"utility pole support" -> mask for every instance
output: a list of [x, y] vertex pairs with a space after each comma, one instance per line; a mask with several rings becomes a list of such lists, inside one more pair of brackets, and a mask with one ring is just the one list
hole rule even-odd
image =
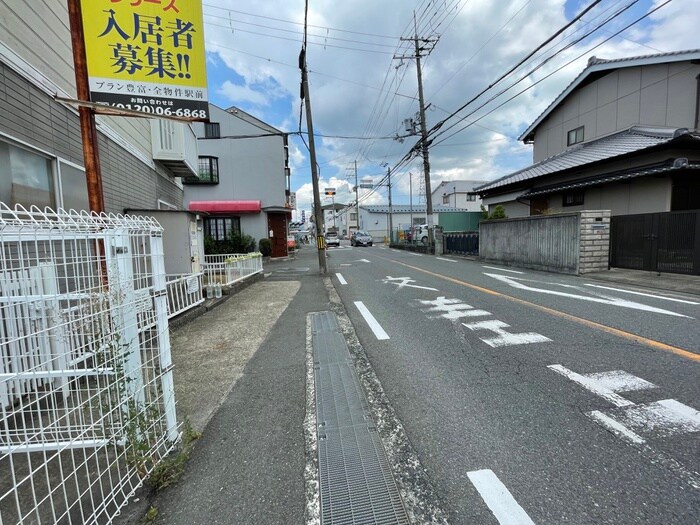
[[[95, 120], [95, 110], [81, 105], [79, 109], [84, 160], [90, 211], [96, 213], [104, 213], [104, 201], [98, 147], [98, 135]], [[81, 5], [80, 0], [67, 0], [75, 73], [78, 101], [90, 102], [90, 94]]]
[[314, 214], [316, 226], [316, 231], [319, 265], [319, 271], [321, 275], [327, 274], [326, 247], [324, 233], [324, 220], [321, 206], [317, 164], [316, 157], [310, 97], [308, 82], [308, 78], [306, 58], [306, 51], [303, 47], [299, 59], [299, 65], [302, 72], [302, 96], [305, 100], [305, 104], [311, 166], [314, 203]]

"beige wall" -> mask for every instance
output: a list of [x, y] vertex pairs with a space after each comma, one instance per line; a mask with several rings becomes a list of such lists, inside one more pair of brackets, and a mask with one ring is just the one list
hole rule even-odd
[[[67, 7], [66, 0], [3, 0], [0, 4], [0, 41], [45, 76], [71, 97], [76, 97], [76, 91]], [[147, 119], [110, 117], [98, 118], [98, 122], [107, 125], [131, 143], [132, 147], [140, 150], [147, 157], [151, 158], [150, 143], [150, 127]]]
[[637, 125], [653, 127], [694, 128], [694, 119], [697, 100], [697, 76], [700, 72], [700, 65], [686, 61], [674, 63], [634, 67], [616, 70], [576, 90], [539, 125], [534, 140], [534, 163], [562, 152], [567, 148], [567, 132], [584, 125], [584, 141], [589, 141]]

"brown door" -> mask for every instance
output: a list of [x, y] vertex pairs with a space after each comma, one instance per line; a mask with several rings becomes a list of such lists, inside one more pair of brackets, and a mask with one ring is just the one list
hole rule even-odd
[[287, 222], [285, 214], [271, 213], [268, 216], [268, 228], [273, 234], [271, 238], [272, 250], [271, 257], [284, 257], [288, 255], [287, 248]]

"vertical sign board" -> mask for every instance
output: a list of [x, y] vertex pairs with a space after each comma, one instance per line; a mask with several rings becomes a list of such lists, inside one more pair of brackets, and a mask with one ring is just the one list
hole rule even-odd
[[91, 101], [121, 109], [126, 109], [164, 116], [173, 116], [197, 120], [208, 120], [205, 44], [201, 0], [82, 0], [82, 11], [89, 78]]

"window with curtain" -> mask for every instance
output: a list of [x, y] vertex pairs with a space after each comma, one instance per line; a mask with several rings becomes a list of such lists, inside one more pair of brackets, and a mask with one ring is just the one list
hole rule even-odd
[[0, 142], [0, 201], [10, 206], [20, 204], [26, 207], [33, 205], [41, 207], [56, 207], [56, 191], [51, 159], [27, 149], [4, 142]]

